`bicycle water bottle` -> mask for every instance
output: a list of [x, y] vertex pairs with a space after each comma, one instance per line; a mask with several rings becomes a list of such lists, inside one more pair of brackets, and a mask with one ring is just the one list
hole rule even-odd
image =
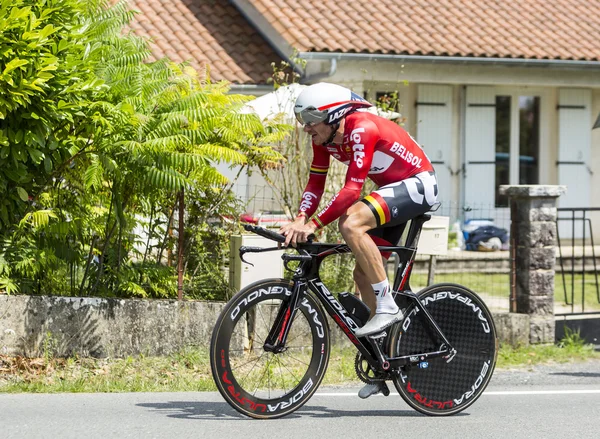
[[370, 314], [370, 308], [366, 304], [353, 294], [347, 292], [343, 292], [339, 294], [338, 299], [339, 301], [349, 314], [352, 319], [361, 327], [368, 321]]

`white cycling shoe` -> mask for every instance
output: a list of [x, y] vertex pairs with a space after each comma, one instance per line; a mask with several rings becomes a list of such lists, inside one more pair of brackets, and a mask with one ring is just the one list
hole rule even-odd
[[365, 399], [369, 397], [377, 394], [382, 393], [386, 396], [389, 395], [389, 389], [384, 381], [371, 384], [367, 384], [359, 391], [358, 395], [361, 399]]
[[359, 337], [363, 337], [375, 334], [381, 332], [388, 327], [397, 322], [401, 321], [404, 317], [402, 310], [401, 311], [400, 307], [396, 313], [378, 313], [362, 327], [355, 331], [355, 336]]

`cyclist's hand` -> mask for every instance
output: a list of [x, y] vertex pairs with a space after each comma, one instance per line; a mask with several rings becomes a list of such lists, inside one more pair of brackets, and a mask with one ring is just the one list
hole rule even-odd
[[314, 233], [317, 227], [311, 222], [304, 224], [304, 218], [300, 218], [295, 221], [282, 227], [279, 232], [286, 237], [286, 242], [285, 240], [284, 246], [288, 246], [291, 244], [294, 248], [298, 243], [307, 242], [308, 236]]
[[288, 230], [292, 228], [296, 228], [304, 225], [305, 223], [305, 217], [301, 216], [298, 216], [294, 221], [287, 224], [283, 226], [279, 229], [278, 233], [285, 235]]

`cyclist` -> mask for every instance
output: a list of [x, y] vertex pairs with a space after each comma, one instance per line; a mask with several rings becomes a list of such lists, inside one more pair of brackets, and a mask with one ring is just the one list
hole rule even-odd
[[[382, 117], [360, 110], [373, 105], [347, 88], [329, 83], [318, 83], [305, 88], [297, 98], [294, 109], [297, 120], [312, 138], [313, 156], [308, 183], [303, 194], [298, 214], [294, 221], [279, 230], [286, 238], [285, 244], [294, 246], [299, 242], [305, 242], [310, 234], [339, 218], [340, 232], [356, 258], [354, 277], [362, 298], [372, 311], [371, 319], [354, 334], [361, 337], [377, 334], [404, 317], [393, 299], [384, 264], [390, 254], [378, 252], [377, 245], [396, 245], [402, 233], [402, 225], [412, 218], [428, 211], [437, 201], [438, 188], [433, 166], [418, 143], [400, 126]], [[320, 213], [314, 216], [324, 190], [331, 155], [348, 166], [345, 184]], [[381, 391], [385, 383], [367, 384], [359, 393], [360, 398], [366, 398]], [[367, 176], [377, 185], [378, 189], [357, 202]]]

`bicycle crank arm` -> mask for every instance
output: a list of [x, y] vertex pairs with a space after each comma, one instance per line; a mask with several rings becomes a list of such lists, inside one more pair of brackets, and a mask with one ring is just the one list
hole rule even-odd
[[388, 371], [390, 368], [390, 364], [388, 360], [385, 355], [384, 355], [380, 345], [382, 339], [374, 339], [369, 337], [369, 341], [374, 351], [376, 358], [378, 361], [379, 365], [384, 371]]

